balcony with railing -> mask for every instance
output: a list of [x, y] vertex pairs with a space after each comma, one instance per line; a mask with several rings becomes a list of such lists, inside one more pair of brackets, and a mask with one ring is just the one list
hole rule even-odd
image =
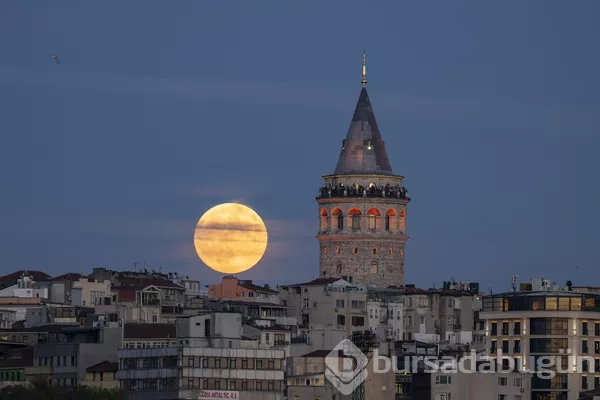
[[345, 186], [344, 184], [340, 184], [337, 186], [330, 185], [326, 187], [324, 186], [319, 189], [316, 199], [318, 200], [322, 199], [348, 197], [356, 198], [357, 197], [384, 198], [395, 198], [407, 200], [411, 200], [407, 196], [408, 190], [404, 187], [399, 185], [393, 186], [387, 185], [379, 187], [373, 184], [367, 187], [360, 185]]

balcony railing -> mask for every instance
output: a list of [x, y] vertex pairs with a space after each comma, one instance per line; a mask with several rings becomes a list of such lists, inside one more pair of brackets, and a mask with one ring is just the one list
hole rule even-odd
[[354, 186], [347, 187], [342, 184], [335, 187], [331, 186], [320, 188], [316, 199], [334, 198], [343, 197], [377, 197], [381, 198], [386, 197], [410, 200], [407, 196], [408, 190], [404, 187], [398, 186], [389, 186], [389, 185], [377, 187], [368, 187], [358, 186], [358, 188]]

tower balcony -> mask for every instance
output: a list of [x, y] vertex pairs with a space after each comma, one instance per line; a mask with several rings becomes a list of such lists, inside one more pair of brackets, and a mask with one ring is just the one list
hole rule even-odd
[[369, 198], [396, 198], [410, 201], [410, 199], [407, 195], [408, 191], [405, 187], [399, 185], [395, 186], [386, 185], [377, 187], [373, 185], [368, 187], [360, 186], [352, 186], [348, 187], [342, 184], [335, 186], [330, 185], [321, 187], [315, 200], [334, 198], [358, 198], [362, 197]]

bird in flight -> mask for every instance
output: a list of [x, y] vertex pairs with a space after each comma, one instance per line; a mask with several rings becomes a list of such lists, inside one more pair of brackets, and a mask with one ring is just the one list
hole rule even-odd
[[54, 59], [56, 63], [59, 64], [60, 64], [61, 60], [59, 59], [61, 58], [56, 55], [54, 53], [52, 56], [53, 61]]

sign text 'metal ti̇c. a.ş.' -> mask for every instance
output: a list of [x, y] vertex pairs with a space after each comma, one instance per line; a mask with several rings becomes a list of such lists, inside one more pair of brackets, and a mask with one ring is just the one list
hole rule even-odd
[[237, 399], [239, 398], [238, 393], [240, 392], [236, 391], [218, 391], [214, 390], [212, 391], [201, 391], [199, 394], [198, 398], [201, 399]]

